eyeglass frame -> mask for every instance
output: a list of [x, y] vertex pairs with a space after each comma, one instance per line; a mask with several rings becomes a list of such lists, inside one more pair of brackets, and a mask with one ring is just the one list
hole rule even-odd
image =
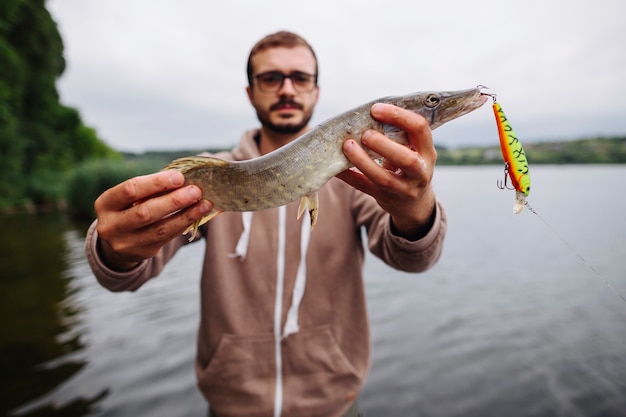
[[[312, 74], [301, 71], [294, 71], [288, 74], [283, 73], [280, 71], [267, 71], [262, 73], [257, 74], [253, 77], [257, 84], [261, 92], [270, 93], [274, 93], [279, 91], [284, 85], [285, 79], [290, 79], [295, 90], [302, 93], [310, 92], [314, 90], [317, 85], [318, 79], [318, 74]], [[273, 90], [269, 90], [265, 89], [261, 86], [260, 79], [262, 77], [270, 74], [282, 77], [279, 84], [277, 88]], [[297, 82], [293, 81], [295, 76], [304, 76], [308, 77], [313, 78], [313, 84], [311, 88], [306, 90], [302, 90], [297, 86]]]

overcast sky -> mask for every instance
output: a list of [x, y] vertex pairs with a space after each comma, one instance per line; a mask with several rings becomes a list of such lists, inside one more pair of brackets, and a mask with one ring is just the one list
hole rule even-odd
[[[523, 1], [475, 0], [296, 1], [190, 0], [47, 0], [47, 6], [58, 25], [64, 42], [67, 70], [58, 83], [62, 103], [79, 109], [86, 124], [95, 128], [101, 138], [116, 149], [130, 151], [210, 148], [236, 145], [242, 131], [259, 125], [245, 94], [246, 79], [245, 66], [250, 48], [263, 36], [284, 28], [299, 33], [311, 43], [319, 58], [321, 97], [313, 117], [314, 124], [375, 98], [428, 90], [459, 90], [486, 84], [497, 96], [522, 142], [549, 139], [569, 139], [597, 135], [626, 135], [626, 0], [527, 0]], [[497, 131], [489, 105], [434, 131], [435, 141], [446, 146], [497, 143]]]

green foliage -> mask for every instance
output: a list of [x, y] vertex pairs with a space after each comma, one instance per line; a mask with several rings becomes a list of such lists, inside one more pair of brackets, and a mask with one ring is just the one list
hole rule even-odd
[[69, 180], [68, 188], [69, 192], [69, 207], [74, 218], [88, 220], [94, 217], [93, 203], [100, 194], [110, 188], [129, 178], [158, 171], [164, 165], [151, 159], [138, 159], [133, 161], [125, 160], [99, 159], [87, 161], [77, 166]]
[[[524, 143], [524, 148], [529, 164], [557, 164], [622, 163], [626, 163], [626, 137], [616, 137], [612, 138], [598, 138], [553, 142]], [[455, 149], [438, 148], [438, 157], [437, 164], [442, 165], [471, 165], [494, 164], [503, 163], [500, 147], [491, 146], [489, 147], [470, 147]]]
[[618, 137], [616, 138], [600, 138], [561, 142], [546, 142], [528, 145], [526, 151], [528, 155], [532, 155], [532, 163], [551, 163], [556, 164], [579, 163], [626, 163], [626, 137]]
[[15, 185], [19, 183], [20, 174], [23, 164], [23, 144], [19, 139], [18, 131], [19, 121], [16, 113], [19, 103], [22, 67], [19, 57], [14, 50], [4, 39], [0, 38], [0, 179], [0, 207], [19, 198], [23, 192]]
[[46, 9], [44, 0], [0, 0], [0, 179], [0, 209], [30, 202], [37, 204], [49, 203], [65, 198], [67, 177], [76, 163], [93, 158], [120, 158], [119, 154], [110, 148], [98, 138], [96, 132], [83, 124], [77, 110], [61, 105], [56, 87], [56, 80], [64, 71], [63, 43], [55, 23]]

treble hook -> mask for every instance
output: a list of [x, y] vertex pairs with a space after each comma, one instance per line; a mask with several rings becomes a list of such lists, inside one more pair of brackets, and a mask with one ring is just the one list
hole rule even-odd
[[508, 186], [509, 170], [509, 166], [508, 162], [506, 162], [504, 168], [504, 180], [497, 180], [497, 187], [500, 189], [504, 189], [513, 190], [516, 188]]

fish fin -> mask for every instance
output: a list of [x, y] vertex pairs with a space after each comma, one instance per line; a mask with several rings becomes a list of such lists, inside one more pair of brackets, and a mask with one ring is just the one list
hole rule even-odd
[[410, 143], [406, 132], [395, 126], [390, 124], [385, 123], [383, 126], [383, 134], [394, 141], [398, 143], [406, 146]]
[[312, 231], [316, 223], [319, 210], [319, 203], [318, 192], [313, 193], [308, 195], [303, 196], [300, 201], [298, 209], [297, 219], [301, 219], [300, 218], [305, 210], [307, 208], [310, 215], [311, 223], [311, 229]]
[[179, 158], [174, 160], [162, 169], [162, 171], [173, 169], [181, 172], [184, 174], [199, 166], [207, 165], [211, 165], [218, 166], [227, 165], [229, 162], [221, 159], [207, 156], [191, 156], [187, 157]]
[[192, 235], [189, 239], [190, 242], [194, 240], [197, 234], [197, 232], [200, 226], [206, 223], [214, 218], [218, 215], [224, 211], [213, 209], [209, 214], [196, 221], [186, 229], [182, 234], [185, 235], [192, 231]]
[[524, 192], [516, 190], [515, 197], [514, 207], [513, 210], [514, 214], [516, 214], [520, 213], [523, 209], [523, 208], [526, 203], [526, 195]]

